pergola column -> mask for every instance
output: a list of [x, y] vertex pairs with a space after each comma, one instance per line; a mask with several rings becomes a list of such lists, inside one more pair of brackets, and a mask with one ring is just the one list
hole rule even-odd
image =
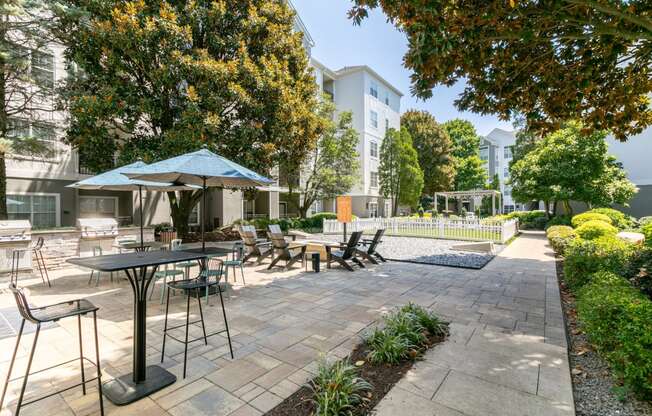
[[492, 216], [496, 215], [495, 214], [496, 209], [495, 206], [495, 195], [496, 194], [492, 193]]

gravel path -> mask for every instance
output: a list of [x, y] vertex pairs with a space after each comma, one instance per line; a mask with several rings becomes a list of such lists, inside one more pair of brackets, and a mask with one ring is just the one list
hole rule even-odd
[[[584, 333], [580, 330], [576, 319], [575, 300], [572, 294], [561, 284], [562, 304], [566, 319], [567, 332], [569, 339], [569, 361], [572, 374], [574, 396], [577, 416], [633, 416], [652, 415], [652, 404], [638, 400], [630, 394], [623, 393], [621, 398], [618, 394], [618, 389], [614, 382], [611, 371], [608, 365], [590, 345]], [[562, 262], [558, 260], [557, 265], [557, 272], [560, 283], [563, 278], [563, 271]]]
[[[495, 255], [452, 250], [450, 246], [461, 243], [465, 241], [435, 239], [429, 238], [397, 237], [385, 236], [382, 243], [378, 248], [378, 252], [389, 260], [456, 267], [479, 269], [483, 267], [493, 259]], [[342, 235], [322, 235], [324, 239], [339, 241], [342, 239]], [[504, 247], [499, 245], [495, 245], [497, 254]]]

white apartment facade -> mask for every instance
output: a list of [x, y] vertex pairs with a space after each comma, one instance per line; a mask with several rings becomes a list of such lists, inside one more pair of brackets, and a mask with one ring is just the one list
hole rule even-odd
[[494, 175], [498, 175], [503, 202], [502, 203], [502, 211], [505, 213], [516, 211], [522, 211], [527, 209], [525, 204], [516, 203], [512, 197], [511, 191], [511, 187], [508, 183], [510, 177], [509, 170], [509, 164], [513, 157], [513, 148], [516, 142], [515, 132], [501, 129], [495, 128], [485, 137], [481, 138], [480, 147], [480, 158], [484, 161], [489, 180], [491, 181]]

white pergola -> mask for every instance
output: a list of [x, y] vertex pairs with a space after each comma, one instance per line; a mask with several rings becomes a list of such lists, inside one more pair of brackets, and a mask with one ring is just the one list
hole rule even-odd
[[[481, 198], [487, 196], [491, 196], [492, 200], [492, 215], [496, 215], [496, 212], [502, 213], [502, 194], [496, 190], [479, 190], [461, 191], [437, 192], [434, 195], [434, 209], [437, 213], [437, 197], [441, 196], [445, 198], [445, 207], [448, 211], [448, 199], [451, 198], [455, 199], [472, 198]], [[498, 197], [498, 209], [496, 209], [496, 197]]]

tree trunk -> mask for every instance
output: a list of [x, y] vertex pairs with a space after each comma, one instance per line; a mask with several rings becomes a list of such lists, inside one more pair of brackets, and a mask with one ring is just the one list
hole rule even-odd
[[563, 203], [564, 208], [566, 213], [567, 214], [572, 216], [573, 214], [572, 205], [571, 207], [570, 201], [566, 200], [564, 200]]
[[[168, 196], [173, 224], [177, 232], [178, 237], [182, 239], [188, 235], [189, 231], [189, 217], [194, 207], [199, 201], [201, 197], [202, 191], [181, 191], [179, 198], [175, 192], [168, 192]], [[200, 211], [200, 216], [205, 216], [205, 214], [201, 208]], [[201, 217], [199, 219], [201, 222]]]
[[7, 183], [6, 178], [6, 167], [5, 154], [0, 152], [0, 220], [6, 220], [8, 217], [7, 209], [6, 192], [6, 187]]

